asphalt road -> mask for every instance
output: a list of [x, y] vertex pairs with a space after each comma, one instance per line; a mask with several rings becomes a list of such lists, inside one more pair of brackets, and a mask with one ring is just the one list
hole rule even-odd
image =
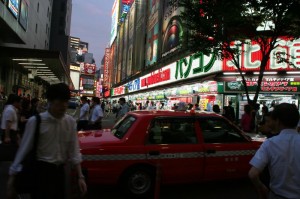
[[[159, 199], [254, 199], [258, 198], [256, 193], [251, 183], [248, 179], [242, 179], [240, 180], [222, 181], [201, 183], [184, 185], [174, 185], [162, 186]], [[118, 187], [114, 186], [97, 186], [93, 187], [89, 187], [88, 199], [125, 199], [126, 197], [122, 195]]]

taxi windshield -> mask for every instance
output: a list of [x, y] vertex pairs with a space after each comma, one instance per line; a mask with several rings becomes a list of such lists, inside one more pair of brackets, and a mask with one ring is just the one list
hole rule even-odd
[[129, 117], [126, 117], [117, 123], [112, 130], [112, 134], [117, 137], [117, 138], [122, 139], [126, 133], [127, 133], [129, 129], [133, 124], [136, 120], [136, 118], [132, 116], [127, 116]]

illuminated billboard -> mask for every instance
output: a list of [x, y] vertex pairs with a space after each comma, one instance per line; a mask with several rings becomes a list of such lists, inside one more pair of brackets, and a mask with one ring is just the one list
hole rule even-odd
[[134, 71], [133, 72], [135, 73], [141, 71], [145, 64], [145, 53], [142, 52], [145, 52], [145, 42], [141, 42], [141, 41], [145, 41], [146, 37], [146, 21], [147, 21], [146, 17], [146, 13], [147, 9], [146, 10], [147, 2], [148, 1], [142, 0], [136, 0], [136, 16], [135, 35], [136, 33], [135, 40], [135, 54], [134, 58], [135, 58], [134, 64], [135, 63]]
[[133, 68], [135, 63], [134, 62], [134, 39], [135, 33], [134, 35], [135, 29], [135, 11], [136, 5], [135, 7], [135, 2], [133, 2], [128, 16], [129, 20], [128, 29], [128, 46], [127, 63], [127, 76], [129, 76], [133, 74]]
[[180, 15], [183, 10], [183, 8], [179, 6], [179, 0], [166, 0], [164, 1], [163, 14], [163, 18], [162, 37], [163, 35], [162, 42], [162, 57], [164, 57], [177, 50], [180, 49], [183, 42], [183, 38], [184, 34], [182, 20], [180, 19]]
[[80, 88], [81, 87], [82, 89], [80, 90], [84, 90], [86, 91], [88, 90], [92, 90], [93, 92], [94, 88], [94, 76], [82, 75], [81, 76], [80, 80], [81, 82]]
[[8, 3], [8, 7], [9, 9], [13, 14], [16, 18], [18, 18], [19, 12], [19, 7], [20, 5], [19, 0], [9, 0]]
[[103, 74], [104, 72], [103, 81], [103, 86], [105, 86], [109, 87], [110, 85], [110, 70], [109, 72], [111, 65], [111, 59], [110, 61], [111, 56], [111, 52], [110, 48], [106, 48], [105, 50], [104, 63], [104, 69], [102, 70], [104, 70]]
[[117, 35], [117, 31], [119, 18], [119, 0], [115, 0], [115, 1], [112, 8], [112, 16], [111, 14], [112, 18], [111, 30], [110, 41], [110, 45], [112, 45], [112, 44], [115, 39]]
[[148, 0], [148, 23], [147, 30], [146, 59], [146, 66], [152, 65], [153, 64], [157, 62], [158, 56], [158, 55], [159, 35], [161, 31], [160, 32], [159, 15], [160, 5], [160, 1], [154, 0]]
[[123, 29], [124, 27], [123, 33], [124, 31], [123, 40], [123, 56], [122, 60], [123, 62], [122, 64], [123, 68], [123, 72], [124, 70], [123, 75], [125, 76], [127, 75], [126, 70], [127, 72], [127, 60], [128, 44], [128, 22], [129, 22], [128, 18], [126, 18], [124, 24]]
[[85, 64], [81, 64], [81, 74], [90, 75], [95, 75], [96, 70], [96, 66], [95, 64], [83, 63]]

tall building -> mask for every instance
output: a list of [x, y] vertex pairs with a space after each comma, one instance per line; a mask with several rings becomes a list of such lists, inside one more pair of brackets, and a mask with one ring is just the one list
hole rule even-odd
[[94, 61], [93, 54], [88, 52], [88, 48], [89, 44], [86, 42], [80, 40], [80, 38], [71, 36], [70, 39], [70, 50], [71, 60], [70, 71], [71, 77], [73, 82], [76, 82], [75, 88], [75, 92], [78, 94], [88, 96], [94, 96], [98, 94], [99, 96], [98, 88], [95, 82], [96, 68], [95, 59]]
[[57, 50], [61, 52], [65, 63], [66, 65], [66, 70], [69, 71], [69, 66], [71, 61], [70, 58], [70, 53], [69, 49], [70, 43], [70, 30], [71, 22], [72, 4], [72, 0], [54, 0], [53, 3], [52, 16], [51, 27], [50, 46], [50, 50]]
[[[55, 1], [51, 0], [19, 0], [17, 1], [11, 0], [0, 1], [0, 53], [0, 92], [3, 92], [7, 95], [13, 92], [20, 95], [28, 94], [34, 97], [42, 97], [48, 85], [55, 83], [62, 82], [66, 83], [73, 87], [68, 68], [65, 63], [62, 51], [59, 47], [55, 48], [49, 51], [51, 40], [52, 19], [54, 7], [58, 0]], [[64, 24], [65, 30], [70, 30], [69, 22]], [[68, 14], [70, 17], [70, 2], [67, 3]]]
[[[244, 85], [239, 72], [230, 59], [219, 60], [213, 53], [205, 55], [201, 52], [193, 53], [189, 52], [188, 43], [188, 32], [180, 16], [184, 8], [180, 7], [179, 0], [152, 1], [148, 0], [136, 0], [130, 4], [126, 4], [126, 1], [116, 0], [112, 9], [112, 25], [110, 43], [110, 47], [108, 51], [109, 62], [109, 67], [104, 66], [104, 81], [103, 85], [107, 84], [105, 74], [109, 74], [112, 84], [110, 97], [114, 100], [123, 97], [134, 102], [143, 104], [151, 99], [157, 106], [163, 102], [169, 109], [180, 102], [195, 104], [199, 104], [202, 110], [212, 111], [212, 105], [227, 106], [230, 101], [236, 112], [237, 118], [241, 118], [243, 113], [244, 105], [248, 103]], [[276, 54], [291, 54], [296, 58], [299, 53], [300, 39], [289, 40], [286, 36], [277, 41], [278, 47], [270, 53], [270, 58], [265, 69], [258, 99], [258, 103], [268, 105], [286, 102], [300, 106], [300, 62], [290, 56], [288, 62], [279, 62]], [[258, 74], [261, 69], [261, 46], [254, 41], [249, 44], [244, 44], [240, 47], [243, 51], [240, 56], [240, 65], [243, 72], [250, 95], [250, 99], [254, 98], [254, 94], [257, 89]]]

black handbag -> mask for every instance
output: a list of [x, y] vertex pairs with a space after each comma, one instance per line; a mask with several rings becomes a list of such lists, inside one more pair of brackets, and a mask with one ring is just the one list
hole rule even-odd
[[15, 188], [18, 194], [32, 193], [35, 189], [36, 185], [36, 177], [35, 173], [36, 169], [36, 165], [37, 159], [36, 161], [37, 148], [39, 137], [39, 132], [41, 120], [40, 114], [36, 114], [38, 115], [35, 115], [36, 119], [36, 126], [34, 134], [34, 141], [32, 150], [29, 152], [22, 162], [22, 171], [17, 174], [15, 178]]

